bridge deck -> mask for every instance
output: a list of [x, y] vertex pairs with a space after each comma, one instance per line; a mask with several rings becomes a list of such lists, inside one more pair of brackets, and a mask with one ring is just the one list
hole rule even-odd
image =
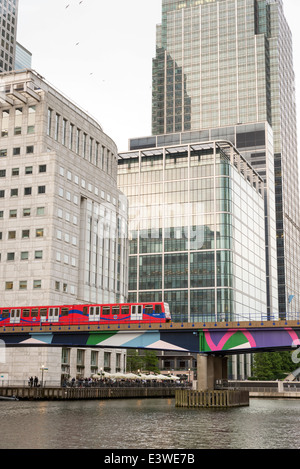
[[250, 321], [228, 322], [208, 322], [178, 323], [136, 324], [103, 324], [99, 325], [97, 324], [91, 325], [87, 324], [77, 325], [45, 325], [27, 326], [29, 327], [14, 325], [4, 327], [0, 327], [0, 333], [3, 334], [8, 333], [8, 334], [24, 332], [33, 332], [46, 333], [53, 332], [57, 333], [62, 332], [86, 332], [109, 331], [129, 331], [162, 330], [166, 331], [191, 330], [201, 330], [205, 329], [216, 330], [233, 330], [270, 328], [274, 329], [287, 328], [300, 328], [300, 320], [272, 320], [270, 321]]

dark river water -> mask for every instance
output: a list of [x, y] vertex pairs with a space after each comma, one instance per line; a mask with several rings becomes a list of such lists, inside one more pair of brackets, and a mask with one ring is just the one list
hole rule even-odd
[[300, 449], [300, 400], [262, 400], [251, 399], [249, 407], [220, 410], [192, 409], [176, 408], [173, 398], [135, 400], [33, 402], [21, 401], [16, 402], [0, 401], [1, 436], [0, 441], [0, 449], [156, 449]]

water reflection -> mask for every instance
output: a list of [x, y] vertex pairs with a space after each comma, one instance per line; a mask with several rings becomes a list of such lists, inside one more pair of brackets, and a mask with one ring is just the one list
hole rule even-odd
[[102, 448], [121, 449], [274, 449], [284, 448], [300, 449], [300, 429], [299, 425], [300, 409], [300, 400], [250, 400], [250, 407], [220, 410], [200, 410], [175, 408], [174, 399], [138, 399], [133, 400], [46, 402], [0, 402], [1, 433], [0, 448], [65, 449], [81, 448], [92, 449]]

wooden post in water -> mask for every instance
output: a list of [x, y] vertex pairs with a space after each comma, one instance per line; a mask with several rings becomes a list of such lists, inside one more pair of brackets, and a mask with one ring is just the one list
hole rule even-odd
[[218, 390], [197, 391], [182, 389], [184, 390], [176, 390], [175, 397], [175, 403], [176, 407], [199, 408], [222, 408], [242, 406], [249, 406], [249, 391], [231, 390]]

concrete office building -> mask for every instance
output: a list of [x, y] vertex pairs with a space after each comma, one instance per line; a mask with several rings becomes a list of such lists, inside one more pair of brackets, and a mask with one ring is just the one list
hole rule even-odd
[[0, 0], [0, 72], [4, 72], [13, 70], [15, 65], [16, 48], [17, 26], [18, 10], [18, 6], [19, 0]]
[[[283, 0], [186, 0], [162, 0], [162, 22], [157, 28], [157, 50], [153, 65], [153, 83], [152, 130], [154, 135], [172, 134], [244, 125], [262, 123], [267, 123], [273, 130], [273, 155], [275, 171], [276, 205], [276, 220], [278, 287], [278, 307], [271, 300], [273, 286], [268, 284], [268, 312], [278, 311], [283, 315], [288, 311], [299, 311], [300, 302], [299, 245], [300, 220], [299, 211], [298, 162], [296, 124], [295, 91], [291, 32], [284, 15]], [[253, 132], [249, 132], [243, 147], [237, 149], [243, 151], [253, 166], [258, 171], [267, 169], [265, 178], [268, 185], [274, 184], [269, 178], [266, 152], [251, 152], [256, 146]], [[271, 208], [273, 202], [268, 200], [267, 207]], [[270, 253], [266, 244], [267, 260]], [[294, 298], [289, 306], [291, 294]], [[266, 217], [270, 216], [267, 208]], [[257, 155], [252, 159], [252, 153]]]
[[[0, 280], [1, 306], [39, 306], [65, 304], [124, 302], [127, 298], [128, 267], [127, 230], [127, 200], [117, 187], [117, 148], [112, 139], [105, 134], [97, 122], [33, 72], [29, 70], [21, 72], [9, 72], [0, 75], [1, 98], [0, 119]], [[41, 379], [41, 366], [48, 368], [48, 382], [59, 384], [66, 377], [88, 377], [102, 368], [111, 371], [124, 371], [126, 364], [126, 351], [114, 350], [63, 348], [56, 349], [43, 347], [43, 352], [23, 346], [21, 356], [17, 349], [7, 348], [4, 362], [0, 360], [0, 380], [7, 382], [21, 383], [34, 373]]]
[[117, 149], [115, 144], [103, 131], [100, 125], [33, 72], [27, 71], [18, 73], [11, 72], [0, 76], [0, 85], [3, 91], [0, 116], [0, 240], [0, 286], [2, 306], [52, 304], [70, 304], [84, 302], [123, 302], [127, 296], [127, 200], [117, 187]]

